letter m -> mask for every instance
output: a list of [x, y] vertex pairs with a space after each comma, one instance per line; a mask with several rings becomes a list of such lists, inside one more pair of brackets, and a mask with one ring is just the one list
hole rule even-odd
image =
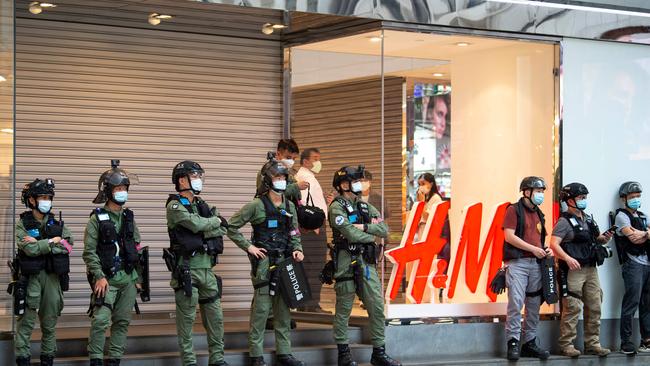
[[491, 253], [487, 279], [486, 294], [492, 302], [496, 301], [497, 295], [492, 292], [489, 287], [490, 282], [498, 271], [502, 264], [504, 235], [503, 228], [503, 224], [505, 213], [509, 203], [503, 203], [498, 206], [479, 256], [479, 247], [481, 232], [482, 210], [482, 204], [478, 203], [470, 206], [467, 210], [459, 243], [455, 257], [448, 293], [448, 298], [453, 298], [454, 295], [463, 258], [465, 258], [465, 283], [472, 293], [476, 292], [479, 280], [486, 261], [488, 253], [491, 248]]

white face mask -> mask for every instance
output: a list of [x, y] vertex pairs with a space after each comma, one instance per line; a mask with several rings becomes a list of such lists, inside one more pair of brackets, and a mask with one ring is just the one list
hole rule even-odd
[[429, 194], [431, 190], [431, 188], [426, 186], [420, 186], [419, 189], [420, 192], [425, 195]]
[[52, 205], [52, 201], [50, 200], [40, 200], [42, 201], [38, 201], [38, 209], [41, 213], [46, 214], [50, 212]]
[[279, 161], [288, 169], [291, 169], [293, 166], [295, 162], [293, 159], [283, 159]]
[[126, 191], [117, 191], [119, 192], [115, 192], [113, 195], [114, 200], [118, 203], [124, 203], [127, 201], [128, 197], [128, 192]]
[[358, 193], [362, 192], [363, 188], [363, 186], [362, 182], [358, 181], [351, 184], [351, 192], [354, 193]]
[[315, 173], [317, 174], [321, 171], [322, 167], [321, 161], [316, 161], [315, 163], [314, 161], [312, 168], [310, 170]]
[[190, 185], [191, 183], [191, 188], [194, 194], [198, 194], [202, 191], [203, 183], [202, 179], [193, 179], [195, 180], [191, 180]]
[[276, 192], [277, 191], [281, 192], [286, 190], [287, 183], [286, 180], [281, 180], [277, 181], [274, 181], [273, 184], [273, 188]]

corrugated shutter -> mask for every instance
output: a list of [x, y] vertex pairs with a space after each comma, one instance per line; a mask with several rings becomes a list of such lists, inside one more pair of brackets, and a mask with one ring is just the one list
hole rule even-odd
[[[282, 52], [280, 42], [273, 38], [247, 37], [253, 30], [259, 34], [260, 24], [280, 19], [252, 13], [240, 16], [241, 21], [230, 26], [226, 36], [167, 31], [22, 18], [17, 20], [17, 112], [16, 131], [17, 189], [35, 177], [53, 177], [56, 181], [55, 212], [63, 210], [63, 218], [74, 234], [76, 243], [73, 257], [71, 290], [65, 296], [65, 314], [83, 313], [87, 307], [89, 290], [81, 257], [83, 235], [100, 173], [109, 168], [109, 159], [120, 159], [124, 168], [139, 175], [140, 184], [132, 186], [128, 206], [135, 211], [144, 245], [149, 245], [152, 252], [152, 302], [144, 306], [145, 311], [168, 311], [174, 308], [173, 294], [168, 284], [170, 276], [161, 259], [162, 248], [168, 246], [164, 206], [167, 194], [172, 192], [171, 171], [177, 161], [189, 159], [198, 161], [206, 170], [206, 186], [202, 197], [228, 217], [253, 197], [256, 173], [281, 134], [282, 82]], [[224, 309], [249, 308], [252, 293], [247, 256], [227, 240], [225, 252], [216, 269], [224, 278]]]
[[[313, 147], [320, 148], [323, 169], [317, 176], [325, 192], [332, 190], [331, 183], [334, 172], [344, 165], [353, 165], [363, 164], [373, 174], [373, 189], [380, 193], [381, 176], [381, 79], [371, 80], [359, 80], [299, 89], [292, 93], [292, 113], [291, 136], [298, 141], [302, 149]], [[401, 212], [402, 198], [402, 110], [403, 78], [385, 78], [385, 178], [385, 198], [390, 215], [388, 222], [392, 232], [401, 232], [402, 226]], [[329, 291], [327, 296], [331, 299], [333, 292]]]

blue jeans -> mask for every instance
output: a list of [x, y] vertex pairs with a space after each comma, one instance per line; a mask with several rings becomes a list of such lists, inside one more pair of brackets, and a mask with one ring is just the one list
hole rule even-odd
[[628, 259], [622, 266], [622, 273], [624, 282], [625, 292], [622, 302], [621, 313], [620, 334], [622, 343], [630, 341], [632, 334], [632, 323], [634, 315], [637, 309], [639, 310], [639, 324], [642, 339], [650, 339], [650, 267], [640, 264]]

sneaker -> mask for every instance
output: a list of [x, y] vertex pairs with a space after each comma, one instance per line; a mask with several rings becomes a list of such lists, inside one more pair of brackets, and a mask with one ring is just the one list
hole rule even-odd
[[590, 355], [595, 355], [601, 357], [605, 357], [611, 353], [611, 349], [604, 348], [599, 345], [598, 346], [585, 349], [585, 354]]
[[536, 343], [536, 337], [523, 345], [521, 349], [521, 356], [524, 357], [538, 358], [542, 360], [548, 359], [550, 355], [549, 351], [540, 348]]
[[638, 352], [641, 353], [650, 353], [650, 339], [646, 339], [646, 340], [641, 341], [640, 346], [638, 349]]
[[576, 358], [580, 356], [582, 354], [580, 350], [577, 349], [572, 345], [569, 346], [564, 348], [561, 353], [562, 355], [567, 357]]
[[507, 343], [507, 359], [511, 361], [516, 361], [520, 358], [519, 341], [514, 338], [511, 338]]
[[637, 350], [635, 346], [632, 342], [628, 341], [621, 343], [621, 353], [628, 355], [635, 355], [637, 352]]

